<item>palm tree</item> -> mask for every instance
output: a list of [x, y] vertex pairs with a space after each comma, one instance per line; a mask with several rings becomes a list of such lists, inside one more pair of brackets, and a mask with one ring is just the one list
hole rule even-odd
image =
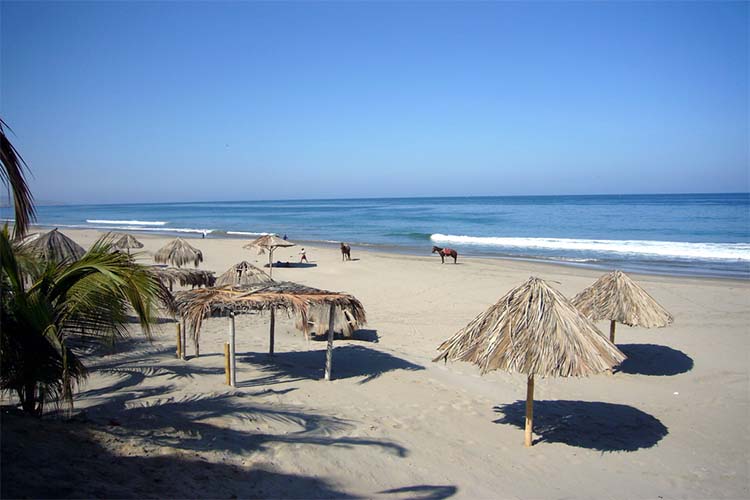
[[0, 119], [0, 173], [0, 178], [5, 186], [9, 186], [14, 202], [15, 221], [14, 226], [14, 236], [17, 240], [24, 236], [30, 224], [36, 217], [32, 194], [26, 182], [24, 170], [29, 168], [25, 162], [6, 135], [5, 129], [11, 130], [4, 121]]
[[134, 311], [146, 335], [150, 337], [150, 326], [160, 292], [160, 283], [145, 267], [137, 264], [126, 254], [112, 251], [111, 240], [101, 238], [79, 261], [62, 263], [40, 262], [11, 241], [7, 225], [0, 232], [0, 303], [2, 312], [0, 338], [0, 389], [16, 392], [23, 408], [27, 413], [41, 414], [45, 401], [66, 401], [72, 409], [73, 386], [86, 378], [86, 370], [72, 342], [82, 339], [110, 340], [127, 335], [126, 325], [130, 309]]

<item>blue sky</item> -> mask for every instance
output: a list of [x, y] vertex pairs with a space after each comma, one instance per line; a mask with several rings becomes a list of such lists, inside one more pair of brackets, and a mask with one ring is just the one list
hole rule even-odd
[[748, 191], [748, 3], [739, 2], [515, 3], [289, 3], [17, 3], [1, 3], [1, 115], [15, 131], [15, 142], [34, 172], [32, 187], [37, 199], [66, 202], [179, 201], [394, 196], [715, 192]]

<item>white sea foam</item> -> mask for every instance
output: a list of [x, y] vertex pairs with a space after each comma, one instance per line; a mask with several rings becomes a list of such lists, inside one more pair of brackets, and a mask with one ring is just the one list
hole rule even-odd
[[232, 235], [253, 236], [264, 236], [272, 233], [262, 232], [255, 232], [233, 231], [226, 231], [226, 234]]
[[214, 232], [214, 229], [183, 228], [146, 227], [140, 226], [97, 225], [96, 227], [78, 224], [79, 225], [73, 225], [55, 224], [56, 227], [78, 228], [83, 229], [108, 230], [120, 230], [131, 231], [173, 233], [191, 233], [200, 234], [204, 233], [209, 234]]
[[563, 250], [583, 251], [670, 258], [739, 261], [750, 261], [750, 244], [744, 243], [707, 243], [635, 240], [603, 240], [548, 238], [494, 237], [480, 237], [457, 235], [433, 234], [431, 240], [442, 243], [458, 245], [473, 245], [525, 249]]
[[164, 221], [150, 221], [128, 220], [100, 220], [96, 219], [92, 220], [88, 219], [85, 222], [93, 224], [113, 224], [122, 225], [145, 226], [163, 226], [168, 223]]

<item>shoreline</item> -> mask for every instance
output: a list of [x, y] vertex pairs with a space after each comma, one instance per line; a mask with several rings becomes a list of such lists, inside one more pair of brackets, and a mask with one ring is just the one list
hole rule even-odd
[[[745, 274], [691, 271], [681, 273], [659, 268], [645, 269], [637, 264], [632, 266], [619, 266], [606, 263], [590, 263], [532, 256], [517, 256], [466, 251], [463, 247], [460, 256], [466, 256], [474, 260], [499, 261], [506, 264], [519, 263], [526, 263], [534, 265], [546, 265], [574, 269], [604, 272], [619, 269], [636, 276], [650, 276], [672, 278], [693, 278], [746, 283], [750, 282], [750, 271]], [[94, 232], [102, 236], [108, 233], [134, 233], [145, 239], [158, 239], [180, 237], [184, 239], [203, 241], [245, 241], [255, 239], [250, 235], [228, 234], [224, 232], [214, 235], [209, 234], [205, 239], [200, 237], [200, 233], [183, 233], [171, 232], [167, 229], [150, 231], [141, 231], [133, 229], [106, 230], [93, 227], [68, 227], [63, 225], [33, 224], [30, 228], [46, 230], [58, 228], [66, 232]], [[394, 245], [347, 242], [357, 251], [416, 257], [430, 257], [426, 249], [424, 253], [419, 252], [417, 246]], [[291, 239], [295, 244], [313, 248], [338, 249], [338, 243], [331, 240], [317, 240]], [[433, 242], [427, 242], [426, 247], [431, 246]]]

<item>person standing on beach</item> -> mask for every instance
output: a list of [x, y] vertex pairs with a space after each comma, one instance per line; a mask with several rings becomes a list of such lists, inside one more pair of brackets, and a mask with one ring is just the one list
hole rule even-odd
[[304, 248], [301, 248], [300, 253], [299, 251], [300, 259], [300, 263], [305, 262], [309, 262], [306, 256], [306, 253]]

